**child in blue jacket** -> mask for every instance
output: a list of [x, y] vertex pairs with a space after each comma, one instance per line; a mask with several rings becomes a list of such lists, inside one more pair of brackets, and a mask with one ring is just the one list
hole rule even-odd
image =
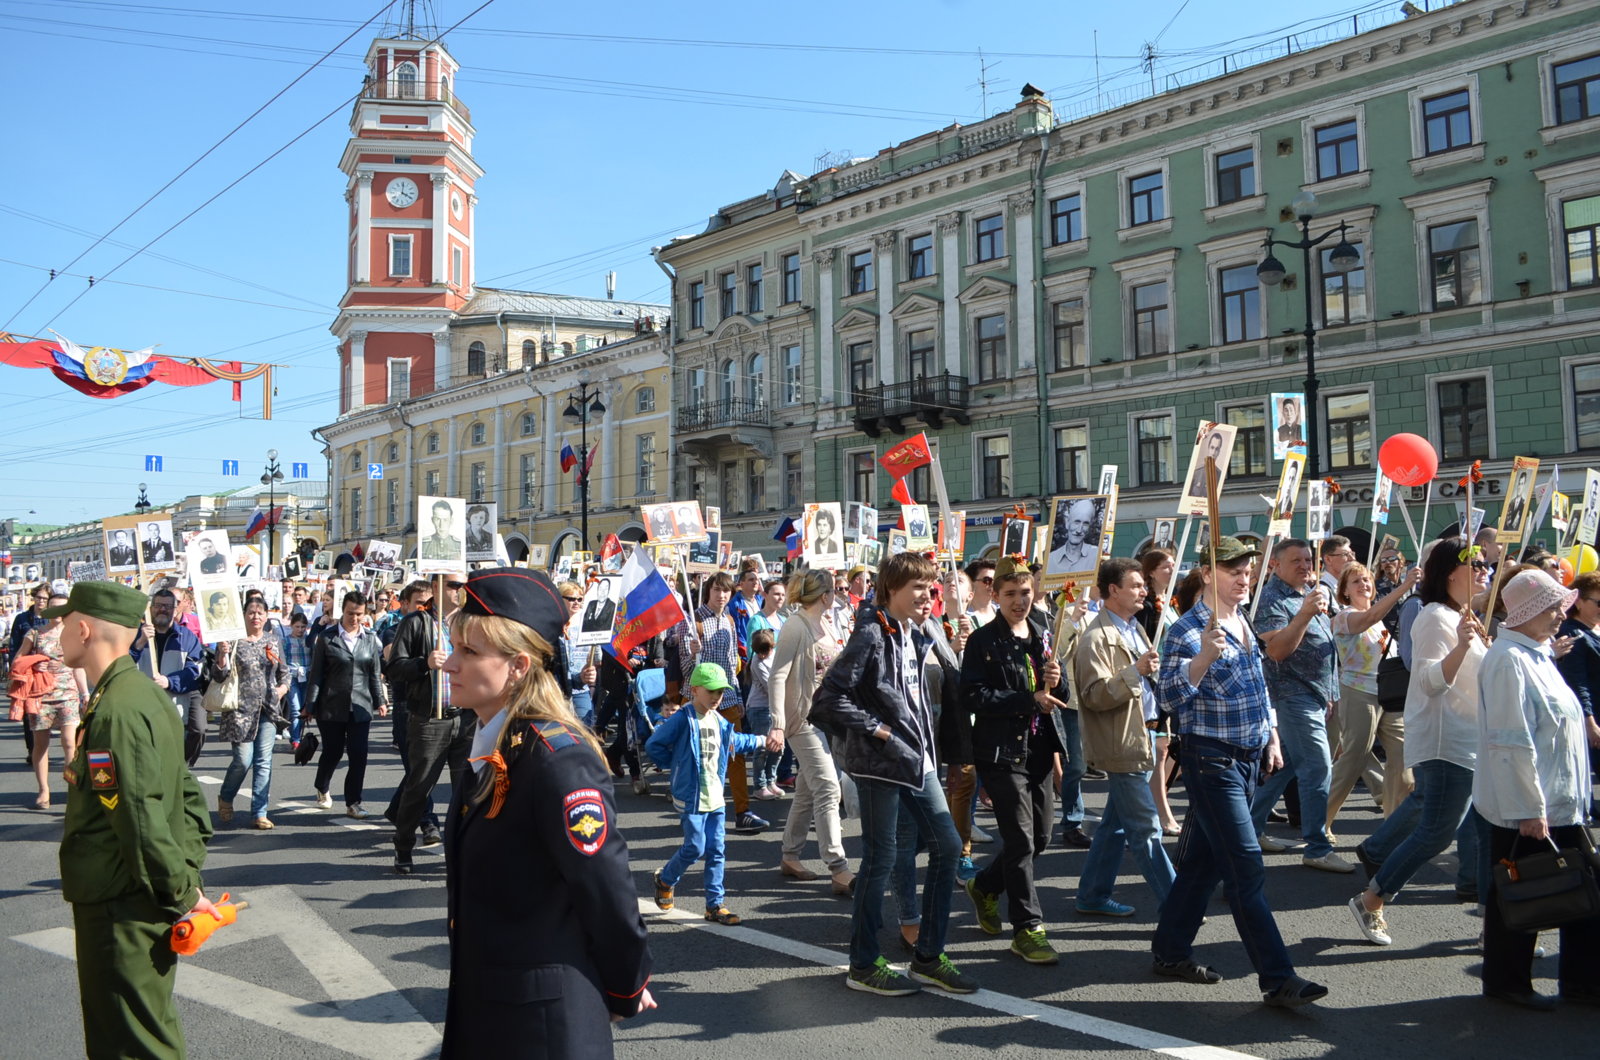
[[689, 679], [692, 709], [680, 709], [662, 722], [648, 740], [645, 748], [654, 762], [670, 762], [672, 798], [683, 806], [681, 821], [685, 842], [654, 878], [656, 904], [665, 911], [674, 907], [674, 888], [688, 868], [704, 855], [706, 879], [706, 920], [734, 926], [742, 919], [724, 906], [724, 786], [730, 755], [756, 751], [765, 745], [763, 736], [739, 733], [716, 711], [730, 682], [721, 665], [703, 662], [694, 668]]

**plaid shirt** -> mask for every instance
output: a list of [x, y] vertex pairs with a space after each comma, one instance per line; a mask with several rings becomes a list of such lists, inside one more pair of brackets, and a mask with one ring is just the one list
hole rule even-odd
[[[681, 668], [687, 695], [687, 683], [694, 666], [702, 662], [714, 663], [722, 667], [729, 681], [733, 682], [726, 695], [724, 707], [739, 703], [737, 679], [739, 671], [738, 643], [733, 616], [725, 611], [715, 612], [704, 604], [697, 608], [693, 619], [680, 622], [675, 628]], [[698, 654], [690, 650], [688, 642], [690, 634], [700, 640], [700, 650]]]
[[285, 653], [285, 661], [293, 681], [302, 682], [306, 680], [309, 668], [310, 653], [306, 636], [297, 637], [287, 634], [282, 637]]
[[1188, 678], [1189, 663], [1200, 653], [1211, 610], [1199, 601], [1172, 625], [1167, 633], [1157, 694], [1164, 710], [1176, 716], [1178, 734], [1201, 736], [1251, 750], [1266, 746], [1276, 722], [1263, 673], [1263, 653], [1258, 639], [1252, 635], [1248, 645], [1241, 645], [1230, 632], [1225, 653], [1208, 668], [1197, 687]]

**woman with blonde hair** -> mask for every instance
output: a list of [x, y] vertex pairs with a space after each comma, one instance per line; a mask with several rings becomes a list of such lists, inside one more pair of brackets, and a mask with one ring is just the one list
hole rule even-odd
[[800, 861], [809, 825], [815, 824], [818, 846], [831, 875], [833, 892], [842, 895], [850, 894], [854, 878], [844, 853], [839, 809], [840, 783], [832, 757], [808, 719], [814, 695], [822, 677], [842, 649], [841, 641], [828, 616], [834, 597], [834, 578], [828, 570], [814, 569], [797, 572], [788, 585], [789, 602], [799, 607], [779, 632], [768, 679], [768, 693], [771, 724], [768, 734], [768, 750], [780, 754], [787, 742], [796, 758], [796, 783], [782, 843], [780, 871], [786, 877], [806, 881], [819, 878]]
[[560, 593], [544, 572], [494, 567], [473, 572], [465, 586], [465, 602], [452, 621], [452, 653], [444, 664], [453, 707], [473, 711], [479, 722], [469, 761], [475, 774], [453, 796], [446, 837], [447, 900], [451, 961], [442, 1058], [611, 1058], [610, 1023], [657, 1006], [647, 987], [651, 958], [614, 804], [610, 773], [598, 741], [576, 716], [563, 691], [557, 645], [569, 614]]

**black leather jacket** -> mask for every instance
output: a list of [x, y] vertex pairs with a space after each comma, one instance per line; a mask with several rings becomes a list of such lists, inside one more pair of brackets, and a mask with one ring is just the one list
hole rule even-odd
[[307, 700], [318, 719], [332, 722], [369, 721], [384, 702], [379, 686], [382, 646], [377, 634], [363, 629], [352, 654], [339, 631], [335, 631], [318, 638], [313, 648], [308, 678]]

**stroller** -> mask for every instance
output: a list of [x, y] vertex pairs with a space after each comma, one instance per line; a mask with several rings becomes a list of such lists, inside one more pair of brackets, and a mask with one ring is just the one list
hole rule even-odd
[[653, 763], [646, 751], [646, 743], [661, 720], [661, 711], [666, 695], [666, 671], [662, 667], [643, 668], [630, 680], [629, 707], [623, 722], [627, 736], [627, 745], [637, 757], [642, 767], [648, 762], [660, 769], [665, 767], [665, 763]]

